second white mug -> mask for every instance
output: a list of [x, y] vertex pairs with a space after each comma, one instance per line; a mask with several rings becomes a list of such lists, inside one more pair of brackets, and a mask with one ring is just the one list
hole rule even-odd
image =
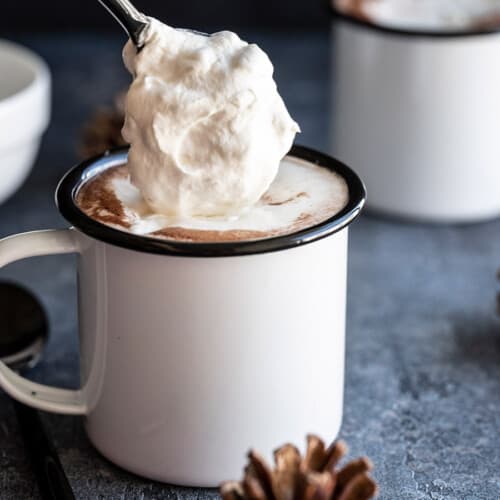
[[480, 32], [419, 31], [381, 27], [335, 12], [332, 24], [334, 80], [332, 89], [333, 101], [332, 153], [358, 170], [365, 181], [370, 194], [368, 208], [388, 214], [433, 222], [472, 222], [500, 216], [500, 42], [500, 31]]

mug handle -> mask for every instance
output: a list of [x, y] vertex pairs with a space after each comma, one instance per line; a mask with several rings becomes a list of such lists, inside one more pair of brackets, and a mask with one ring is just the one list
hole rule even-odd
[[[32, 382], [16, 373], [0, 361], [0, 386], [12, 397], [18, 401], [34, 408], [51, 412], [74, 415], [83, 415], [87, 413], [87, 407], [82, 390], [69, 390], [52, 387]], [[54, 254], [79, 253], [80, 249], [76, 238], [74, 229], [36, 231], [19, 234], [0, 240], [0, 268], [15, 261], [30, 257]]]

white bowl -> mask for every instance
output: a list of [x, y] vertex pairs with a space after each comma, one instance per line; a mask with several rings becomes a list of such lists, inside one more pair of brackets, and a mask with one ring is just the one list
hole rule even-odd
[[31, 170], [38, 151], [42, 135], [48, 125], [50, 117], [50, 91], [51, 83], [50, 74], [47, 66], [36, 54], [21, 46], [5, 40], [0, 40], [0, 203], [4, 201], [19, 188]]

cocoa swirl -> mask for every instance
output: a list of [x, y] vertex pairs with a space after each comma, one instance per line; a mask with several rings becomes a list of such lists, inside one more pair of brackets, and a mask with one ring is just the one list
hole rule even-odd
[[129, 174], [124, 171], [124, 166], [109, 169], [94, 178], [83, 186], [78, 192], [76, 201], [81, 210], [94, 219], [107, 225], [122, 227], [128, 229], [131, 225], [128, 220], [122, 203], [111, 188], [111, 180], [117, 177], [125, 177]]
[[[259, 240], [294, 233], [305, 229], [330, 217], [340, 209], [332, 200], [331, 204], [319, 208], [314, 214], [303, 212], [298, 215], [292, 223], [285, 226], [262, 231], [242, 228], [223, 230], [203, 229], [184, 227], [174, 224], [143, 234], [143, 236], [184, 242], [209, 243]], [[117, 195], [113, 186], [114, 181], [122, 179], [128, 181], [129, 173], [127, 165], [112, 167], [90, 179], [80, 189], [76, 197], [76, 203], [85, 214], [95, 220], [116, 229], [132, 232], [133, 217]], [[260, 202], [269, 207], [279, 207], [310, 196], [306, 191], [300, 191], [293, 196], [281, 199], [266, 193]]]
[[475, 20], [471, 27], [476, 30], [483, 31], [487, 31], [500, 29], [500, 8], [499, 11], [488, 15], [482, 16], [476, 19]]
[[363, 21], [370, 22], [375, 21], [370, 17], [366, 11], [366, 0], [332, 0], [335, 7], [341, 12], [357, 18]]

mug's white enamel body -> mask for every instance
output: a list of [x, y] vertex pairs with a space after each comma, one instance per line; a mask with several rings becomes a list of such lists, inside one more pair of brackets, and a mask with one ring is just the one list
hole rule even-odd
[[[356, 216], [363, 203], [360, 199], [355, 213], [351, 212], [342, 229], [309, 244], [300, 244], [276, 251], [229, 256], [177, 255], [115, 245], [75, 229], [26, 233], [0, 241], [0, 265], [32, 255], [69, 252], [78, 253], [78, 282], [81, 390], [73, 391], [50, 388], [26, 381], [0, 363], [0, 385], [15, 398], [27, 404], [48, 411], [83, 415], [90, 440], [104, 456], [126, 469], [150, 478], [171, 483], [198, 486], [216, 486], [220, 481], [239, 478], [248, 449], [252, 447], [271, 457], [272, 450], [287, 441], [301, 445], [307, 433], [316, 433], [330, 441], [336, 436], [341, 425], [343, 394], [347, 246], [348, 222]], [[100, 231], [114, 231], [101, 226]]]
[[214, 486], [224, 479], [239, 478], [248, 448], [253, 447], [269, 455], [279, 445], [289, 441], [302, 445], [306, 433], [314, 432], [329, 440], [336, 436], [341, 424], [343, 390], [347, 228], [333, 237], [288, 251], [259, 255], [210, 259], [142, 254], [85, 238], [80, 267], [80, 286], [82, 371], [87, 411], [86, 427], [91, 440], [102, 453], [114, 462], [139, 474], [178, 484]]
[[332, 150], [334, 155], [354, 166], [364, 179], [370, 193], [369, 208], [399, 216], [439, 222], [468, 222], [500, 216], [500, 58], [500, 33], [421, 33], [381, 28], [340, 15], [334, 18], [332, 28], [334, 49], [332, 53], [335, 78], [332, 89], [333, 102]]

